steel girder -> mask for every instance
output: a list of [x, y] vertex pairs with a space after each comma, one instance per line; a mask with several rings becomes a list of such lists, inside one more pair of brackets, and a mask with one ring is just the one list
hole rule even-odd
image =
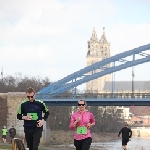
[[[36, 96], [38, 99], [38, 95], [43, 95], [42, 98], [46, 98], [50, 97], [47, 95], [56, 95], [64, 92], [70, 89], [89, 81], [103, 76], [124, 69], [144, 63], [150, 61], [150, 55], [143, 53], [145, 51], [150, 50], [150, 44], [147, 44], [131, 50], [127, 51], [124, 52], [103, 60], [101, 61], [84, 68], [72, 74], [67, 76], [62, 79], [55, 82], [37, 92]], [[121, 64], [117, 66], [107, 67], [106, 66], [111, 63], [118, 62], [124, 62], [124, 64]], [[143, 55], [146, 57], [139, 59], [136, 60], [135, 55], [138, 54]], [[126, 57], [131, 57], [132, 55], [133, 59], [130, 61], [125, 60]], [[92, 71], [93, 73], [92, 75], [88, 75], [86, 74]], [[96, 71], [99, 70], [99, 72]]]
[[[123, 99], [121, 98], [117, 98], [119, 99], [113, 98], [105, 98], [107, 99], [100, 98], [102, 99], [98, 98], [96, 99], [91, 98], [91, 99], [84, 98], [84, 101], [85, 99], [89, 107], [90, 106], [150, 106], [150, 102], [149, 98], [136, 98], [138, 99], [130, 98], [132, 99], [128, 98]], [[77, 106], [77, 103], [79, 99], [58, 99], [52, 98], [54, 99], [43, 99], [44, 103], [46, 103], [47, 106]]]

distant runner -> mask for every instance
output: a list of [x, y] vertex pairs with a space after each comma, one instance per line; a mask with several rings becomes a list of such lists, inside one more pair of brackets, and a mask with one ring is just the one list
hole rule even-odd
[[118, 135], [118, 138], [122, 132], [122, 148], [125, 150], [127, 150], [127, 143], [129, 142], [129, 138], [131, 138], [132, 134], [132, 132], [130, 128], [129, 129], [128, 125], [127, 125], [121, 129]]
[[3, 143], [6, 143], [6, 136], [8, 131], [7, 130], [5, 125], [2, 130], [2, 139]]

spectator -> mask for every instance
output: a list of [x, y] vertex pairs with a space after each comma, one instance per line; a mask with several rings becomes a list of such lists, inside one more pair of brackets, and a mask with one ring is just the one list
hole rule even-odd
[[12, 125], [12, 126], [9, 130], [9, 135], [11, 139], [11, 143], [12, 143], [12, 139], [15, 137], [16, 133], [16, 128], [15, 130], [14, 125]]

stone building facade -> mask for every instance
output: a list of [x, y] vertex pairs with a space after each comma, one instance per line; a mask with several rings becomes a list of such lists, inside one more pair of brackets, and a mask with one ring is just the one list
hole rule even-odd
[[[88, 42], [88, 50], [87, 54], [86, 59], [87, 66], [89, 66], [93, 64], [102, 60], [110, 57], [110, 44], [107, 40], [105, 33], [105, 28], [103, 28], [103, 33], [101, 38], [100, 39], [100, 40], [98, 39], [97, 34], [95, 28], [93, 28], [93, 32], [91, 37], [89, 41]], [[104, 76], [90, 81], [86, 83], [86, 91], [89, 92], [100, 93], [103, 89], [104, 85], [106, 81], [111, 81], [111, 75], [109, 74]], [[100, 69], [97, 69], [95, 73], [101, 71]], [[89, 72], [88, 75], [91, 75], [92, 73], [93, 72]], [[109, 64], [105, 67], [110, 67], [110, 64]]]
[[[114, 86], [114, 92], [117, 93], [131, 93], [132, 91], [132, 81], [115, 81]], [[150, 93], [150, 81], [134, 81], [134, 93]], [[105, 83], [103, 90], [104, 93], [111, 93], [112, 91], [112, 82], [109, 81]]]

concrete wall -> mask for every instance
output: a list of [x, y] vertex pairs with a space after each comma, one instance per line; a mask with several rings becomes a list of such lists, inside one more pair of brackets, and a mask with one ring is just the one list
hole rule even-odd
[[[15, 117], [17, 117], [17, 111], [19, 106], [22, 101], [26, 99], [26, 93], [24, 92], [10, 92], [6, 94], [0, 94], [0, 98], [2, 98], [2, 97], [6, 99], [5, 102], [6, 104], [7, 102], [7, 109], [8, 107], [7, 114], [7, 120], [6, 118], [7, 124], [4, 125], [6, 125], [8, 129], [13, 125], [14, 125], [17, 131], [17, 135], [23, 138], [24, 138], [23, 121], [21, 120], [19, 120]], [[47, 130], [46, 128], [46, 124], [45, 122], [44, 128], [43, 135], [41, 139], [41, 144], [49, 144], [50, 136], [50, 130]]]
[[0, 93], [0, 129], [2, 129], [5, 124], [6, 127], [7, 123], [7, 116], [8, 112], [7, 103], [7, 94], [3, 93]]
[[11, 127], [12, 124], [16, 126], [17, 128], [17, 130], [23, 130], [23, 121], [19, 120], [15, 117], [17, 117], [17, 111], [20, 104], [25, 98], [26, 100], [26, 97], [25, 92], [21, 93], [22, 92], [10, 92], [12, 93], [8, 93], [7, 98], [8, 113], [7, 120], [7, 127]]

